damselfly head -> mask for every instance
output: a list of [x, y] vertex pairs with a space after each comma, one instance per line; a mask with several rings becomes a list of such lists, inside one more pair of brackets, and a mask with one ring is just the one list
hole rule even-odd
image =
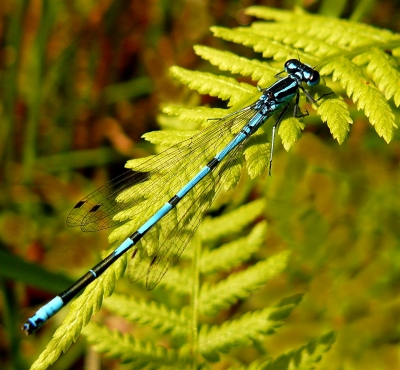
[[284, 67], [286, 72], [290, 75], [295, 75], [308, 85], [313, 86], [319, 83], [320, 79], [320, 73], [308, 65], [303, 63], [296, 59], [291, 59], [286, 61]]

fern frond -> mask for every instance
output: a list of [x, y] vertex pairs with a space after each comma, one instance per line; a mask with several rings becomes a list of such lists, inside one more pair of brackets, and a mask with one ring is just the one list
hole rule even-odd
[[262, 19], [269, 20], [273, 20], [283, 22], [292, 22], [294, 17], [298, 17], [298, 12], [304, 13], [301, 9], [297, 8], [295, 10], [297, 11], [287, 11], [279, 9], [262, 6], [251, 6], [245, 9], [245, 14], [256, 17]]
[[[180, 130], [176, 131], [168, 130], [170, 131], [154, 131], [143, 134], [142, 137], [147, 141], [155, 145], [172, 146], [192, 137], [194, 135], [200, 131], [195, 131], [191, 130], [187, 131]], [[132, 162], [129, 164], [132, 165]]]
[[[266, 222], [261, 222], [254, 227], [247, 237], [240, 238], [218, 248], [208, 252], [203, 252], [200, 261], [200, 269], [202, 274], [209, 274], [214, 272], [227, 270], [245, 261], [257, 250], [262, 247], [266, 230]], [[172, 269], [163, 277], [158, 286], [182, 296], [190, 294], [191, 290], [192, 278], [190, 273], [185, 269]], [[256, 201], [247, 205], [253, 204], [249, 207], [243, 206], [243, 209], [248, 212], [250, 217], [245, 221], [244, 227], [249, 223], [254, 222], [254, 218], [258, 218], [263, 209], [262, 202]], [[204, 243], [208, 243], [226, 235], [232, 236], [229, 229], [221, 235], [219, 230], [217, 235], [208, 235], [207, 232], [202, 233], [205, 237]], [[224, 214], [221, 224], [224, 224], [224, 220], [229, 220]], [[234, 218], [238, 214], [234, 211], [230, 213]], [[184, 285], [175, 283], [183, 281], [187, 282]], [[210, 219], [211, 224], [209, 227], [213, 229], [212, 222]], [[228, 224], [232, 221], [227, 221]], [[217, 220], [218, 218], [212, 219]]]
[[[386, 100], [393, 98], [396, 105], [400, 105], [400, 87], [397, 82], [400, 76], [397, 62], [394, 57], [384, 51], [400, 46], [400, 36], [389, 31], [358, 23], [304, 13], [298, 14], [292, 12], [256, 6], [246, 9], [247, 14], [274, 21], [276, 22], [255, 22], [248, 28], [225, 29], [220, 27], [212, 27], [215, 36], [253, 48], [257, 52], [261, 52], [263, 56], [277, 60], [300, 57], [300, 59], [313, 65], [321, 65], [321, 75], [333, 75], [333, 80], [338, 80], [359, 109], [363, 109], [371, 124], [375, 126], [376, 132], [388, 142], [392, 139], [395, 125], [393, 112]], [[347, 135], [351, 121], [346, 104], [338, 99], [328, 98], [319, 103], [317, 111], [327, 123], [333, 135], [339, 143], [343, 142]], [[244, 70], [246, 75], [256, 75], [260, 70], [256, 64], [244, 63], [241, 70], [240, 60], [233, 57], [231, 67], [226, 60], [228, 55], [223, 56], [202, 50], [202, 54], [213, 63], [222, 65], [221, 69], [225, 70], [230, 66], [235, 73]], [[285, 133], [283, 144], [286, 150], [296, 141], [300, 133], [300, 124], [294, 120], [290, 120], [294, 127]], [[361, 64], [366, 64], [365, 68], [360, 68]], [[286, 122], [287, 129], [291, 123]]]
[[166, 130], [193, 130], [193, 131], [197, 130], [200, 126], [201, 121], [202, 120], [193, 118], [192, 120], [182, 120], [175, 116], [171, 115], [171, 116], [164, 114], [159, 114], [157, 117], [157, 123], [161, 129]]
[[395, 59], [391, 57], [384, 51], [374, 47], [367, 52], [359, 55], [353, 59], [353, 62], [358, 65], [367, 64], [366, 69], [367, 74], [379, 89], [380, 91], [384, 92], [385, 97], [388, 101], [392, 97], [396, 106], [400, 106], [400, 86], [399, 82], [400, 78], [400, 73], [398, 70], [399, 66]]
[[[326, 122], [334, 139], [340, 144], [346, 139], [350, 130], [350, 126], [353, 122], [350, 116], [348, 106], [341, 96], [335, 94], [334, 96], [330, 95], [323, 99], [321, 103], [316, 106], [317, 112], [321, 117], [324, 122]], [[328, 93], [325, 89], [324, 94]]]
[[[330, 332], [326, 334], [293, 351], [278, 358], [273, 362], [280, 363], [288, 361], [288, 369], [314, 369], [316, 364], [321, 358], [324, 353], [329, 350], [333, 343], [335, 342], [336, 336], [334, 332]], [[274, 369], [276, 364], [271, 364], [271, 365], [265, 369]]]
[[274, 68], [268, 64], [254, 59], [250, 60], [227, 51], [222, 51], [210, 47], [199, 45], [195, 45], [194, 48], [196, 54], [207, 60], [213, 65], [217, 66], [221, 71], [228, 71], [234, 74], [239, 74], [243, 76], [251, 76], [253, 81], [258, 81], [259, 86], [268, 86], [275, 81], [274, 77], [281, 69]]
[[261, 215], [265, 207], [265, 203], [263, 199], [259, 199], [241, 206], [230, 212], [218, 217], [205, 219], [202, 224], [199, 231], [201, 238], [204, 242], [211, 242], [226, 236], [231, 236], [236, 234], [252, 223], [255, 219]]
[[311, 341], [307, 344], [297, 349], [293, 350], [278, 357], [276, 359], [264, 361], [256, 361], [247, 366], [239, 367], [240, 368], [235, 367], [234, 370], [273, 370], [277, 369], [282, 370], [314, 370], [316, 365], [321, 359], [324, 353], [327, 352], [335, 341], [336, 337], [334, 332], [330, 332]]
[[318, 57], [333, 55], [339, 53], [341, 49], [315, 37], [313, 33], [310, 32], [310, 28], [307, 29], [306, 22], [299, 24], [285, 24], [279, 23], [267, 24], [264, 22], [254, 22], [250, 29], [257, 35], [274, 41], [282, 45], [289, 45], [293, 48], [303, 50], [306, 54]]
[[227, 115], [227, 109], [209, 108], [205, 107], [187, 108], [178, 107], [172, 106], [168, 106], [163, 109], [164, 113], [169, 115], [178, 117], [180, 120], [185, 121], [196, 122], [200, 124], [209, 119], [216, 118], [221, 118]]
[[252, 99], [259, 94], [258, 90], [254, 87], [245, 83], [239, 83], [233, 78], [222, 76], [217, 76], [210, 73], [202, 72], [195, 72], [178, 67], [172, 67], [170, 71], [172, 75], [190, 88], [197, 91], [202, 94], [206, 94], [217, 97], [223, 100], [229, 100], [229, 106], [233, 106], [243, 101]]
[[201, 354], [210, 361], [216, 361], [220, 358], [218, 352], [225, 353], [238, 346], [246, 346], [251, 345], [253, 341], [260, 341], [267, 335], [274, 333], [275, 329], [282, 325], [282, 320], [287, 317], [296, 306], [302, 297], [297, 295], [286, 300], [271, 308], [266, 308], [262, 310], [246, 313], [239, 319], [225, 322], [220, 326], [211, 326], [203, 325], [200, 330], [199, 337], [199, 349]]
[[150, 342], [144, 343], [135, 339], [131, 336], [127, 334], [123, 335], [116, 331], [112, 331], [106, 327], [96, 323], [92, 323], [84, 329], [84, 334], [88, 342], [92, 344], [96, 351], [105, 354], [109, 357], [113, 358], [117, 358], [124, 363], [129, 363], [136, 368], [145, 369], [176, 369], [179, 360], [178, 354], [172, 349], [167, 350], [164, 346], [157, 346]]
[[280, 273], [286, 268], [289, 255], [289, 252], [283, 252], [258, 263], [250, 267], [243, 271], [229, 275], [228, 278], [216, 284], [211, 286], [205, 283], [201, 288], [199, 302], [199, 311], [211, 316], [217, 314], [221, 309], [225, 309], [237, 302], [237, 300], [246, 298], [253, 292], [257, 290], [269, 280]]
[[319, 40], [323, 40], [329, 44], [334, 46], [347, 47], [361, 47], [374, 44], [394, 41], [395, 43], [399, 39], [397, 35], [388, 30], [381, 29], [368, 25], [330, 17], [309, 14], [301, 11], [301, 15], [295, 12], [270, 8], [261, 6], [253, 6], [246, 9], [246, 14], [255, 16], [264, 19], [277, 21], [277, 23], [268, 22], [258, 23], [253, 23], [252, 27], [256, 28], [269, 29], [269, 26], [275, 27], [275, 24], [291, 26], [290, 31], [301, 35], [305, 34]]
[[269, 156], [271, 145], [269, 141], [267, 136], [265, 127], [261, 127], [256, 133], [251, 136], [249, 140], [245, 144], [243, 152], [246, 159], [247, 167], [247, 172], [252, 179], [253, 179], [261, 175], [265, 170], [269, 168]]
[[227, 41], [231, 41], [233, 42], [242, 44], [246, 46], [252, 47], [254, 51], [262, 53], [264, 58], [272, 58], [275, 60], [282, 60], [286, 59], [288, 55], [295, 53], [295, 49], [287, 45], [276, 43], [271, 43], [271, 41], [262, 36], [253, 33], [247, 28], [234, 29], [234, 30], [214, 26], [210, 28], [214, 35], [214, 36], [219, 37]]
[[[167, 290], [172, 294], [183, 297], [186, 297], [191, 294], [193, 281], [192, 276], [190, 270], [186, 269], [172, 268], [162, 279], [157, 287]], [[178, 285], [177, 282], [185, 282], [185, 284], [179, 283]]]
[[278, 133], [282, 140], [282, 144], [287, 152], [291, 147], [300, 137], [301, 132], [305, 126], [300, 120], [294, 117], [290, 117], [284, 120], [283, 120], [279, 127]]
[[396, 126], [394, 119], [395, 117], [389, 105], [382, 94], [368, 77], [365, 76], [360, 68], [344, 57], [339, 57], [325, 65], [320, 72], [323, 75], [332, 74], [333, 81], [338, 80], [342, 87], [346, 89], [348, 96], [352, 98], [357, 105], [358, 109], [363, 109], [366, 115], [374, 126], [378, 135], [384, 138], [386, 142], [390, 142], [393, 136], [393, 130]]
[[267, 229], [267, 225], [265, 221], [257, 224], [247, 236], [242, 238], [237, 239], [218, 248], [208, 252], [203, 252], [200, 262], [200, 267], [201, 273], [206, 274], [222, 271], [226, 271], [241, 264], [250, 258], [252, 254], [253, 254], [262, 247]]
[[89, 322], [92, 316], [100, 310], [103, 300], [112, 295], [116, 281], [122, 277], [126, 269], [127, 263], [127, 257], [123, 256], [111, 266], [82, 293], [71, 305], [69, 313], [65, 318], [62, 325], [58, 328], [42, 353], [32, 366], [30, 370], [37, 370], [46, 368], [57, 360], [61, 353], [66, 352], [69, 348], [77, 339], [82, 330]]
[[138, 300], [129, 296], [115, 293], [115, 294], [104, 302], [104, 306], [113, 313], [122, 317], [132, 322], [138, 323], [142, 325], [148, 325], [164, 334], [169, 333], [176, 338], [181, 338], [188, 335], [187, 329], [187, 323], [189, 319], [183, 312], [179, 313], [161, 304], [151, 301]]
[[400, 56], [400, 47], [394, 47], [392, 50], [392, 52], [393, 56], [398, 57]]

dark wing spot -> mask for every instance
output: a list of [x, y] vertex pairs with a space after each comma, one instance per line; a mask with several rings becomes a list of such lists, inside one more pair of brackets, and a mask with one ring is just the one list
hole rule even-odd
[[80, 201], [73, 207], [76, 208], [81, 208], [86, 202], [81, 200], [82, 201]]
[[157, 258], [157, 256], [154, 256], [154, 257], [151, 262], [150, 265], [151, 266], [154, 264]]
[[102, 206], [100, 205], [96, 205], [93, 207], [92, 208], [89, 212], [95, 212]]

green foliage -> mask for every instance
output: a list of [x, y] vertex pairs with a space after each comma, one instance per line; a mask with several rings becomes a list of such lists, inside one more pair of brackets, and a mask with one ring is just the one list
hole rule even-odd
[[[192, 248], [192, 265], [173, 269], [166, 275], [157, 288], [176, 293], [180, 298], [192, 293], [192, 308], [181, 302], [179, 309], [170, 307], [171, 301], [157, 304], [119, 295], [111, 297], [107, 302], [107, 308], [132, 323], [147, 326], [173, 338], [178, 349], [161, 349], [150, 340], [142, 342], [127, 334], [122, 335], [97, 324], [92, 324], [85, 329], [88, 340], [101, 352], [134, 364], [138, 368], [184, 368], [190, 364], [205, 364], [238, 347], [258, 345], [267, 339], [299, 303], [299, 295], [287, 298], [274, 305], [249, 312], [239, 313], [234, 319], [218, 322], [216, 318], [265, 285], [271, 278], [279, 276], [287, 266], [288, 252], [276, 253], [239, 272], [231, 270], [248, 262], [262, 246], [266, 225], [260, 222], [248, 236], [241, 235], [263, 213], [264, 201], [256, 201], [245, 206], [205, 221], [198, 234], [204, 249], [200, 252], [195, 244]], [[279, 64], [250, 60], [225, 51], [219, 51], [209, 47], [195, 46], [196, 53], [223, 71], [249, 76], [264, 88], [274, 80], [274, 75], [282, 69], [282, 61], [298, 57], [304, 62], [318, 66], [321, 75], [338, 82], [351, 101], [363, 110], [378, 134], [388, 143], [393, 137], [395, 125], [393, 110], [387, 100], [391, 98], [397, 107], [400, 103], [400, 87], [397, 82], [399, 77], [396, 47], [400, 49], [400, 36], [387, 31], [351, 22], [301, 13], [295, 13], [262, 7], [247, 8], [247, 14], [275, 22], [256, 22], [246, 28], [228, 29], [213, 27], [214, 36], [250, 47], [265, 58], [271, 58]], [[151, 173], [154, 187], [150, 189], [145, 183], [135, 186], [135, 196], [142, 199], [139, 218], [132, 218], [135, 209], [117, 215], [122, 220], [130, 220], [110, 234], [110, 241], [117, 245], [165, 202], [158, 194], [170, 197], [238, 131], [239, 124], [229, 129], [222, 127], [214, 139], [201, 136], [204, 130], [183, 132], [169, 131], [147, 134], [145, 139], [162, 146], [175, 145], [187, 167], [179, 173], [173, 170], [182, 164], [169, 163], [170, 152], [163, 152], [166, 166], [158, 170], [152, 157], [149, 161], [131, 160], [126, 167]], [[220, 178], [211, 176], [203, 181], [197, 193], [189, 194], [176, 209], [152, 230], [141, 245], [142, 258], [146, 262], [157, 250], [159, 238], [172, 230], [177, 221], [187, 225], [189, 236], [196, 231], [197, 225], [190, 222], [202, 218], [222, 188], [234, 189], [238, 184], [245, 158], [249, 177], [254, 178], [262, 174], [268, 166], [269, 143], [264, 127], [245, 144], [242, 154], [235, 151], [240, 160], [231, 159]], [[229, 110], [198, 108], [167, 107], [163, 111], [184, 121], [202, 122], [206, 130], [219, 130], [209, 118], [220, 118], [255, 101], [260, 94], [254, 86], [225, 76], [217, 76], [210, 73], [189, 71], [179, 67], [172, 67], [171, 74], [190, 88], [228, 101]], [[42, 369], [55, 361], [62, 351], [66, 351], [94, 313], [98, 312], [104, 299], [112, 294], [116, 282], [124, 273], [129, 259], [125, 255], [75, 301], [67, 318], [32, 369]], [[256, 360], [244, 368], [285, 369], [310, 369], [330, 347], [334, 340], [334, 335], [330, 333], [315, 340], [304, 346], [266, 362]], [[335, 94], [324, 97], [316, 105], [317, 112], [327, 124], [333, 137], [341, 144], [345, 139], [352, 123], [347, 102], [335, 90]], [[292, 117], [288, 116], [281, 124], [279, 132], [284, 147], [288, 150], [297, 141], [304, 126], [300, 120]], [[186, 145], [194, 133], [203, 146], [193, 148]], [[314, 90], [318, 97], [331, 91], [327, 86], [320, 86]], [[133, 195], [128, 191], [120, 195], [118, 201], [127, 201]], [[216, 320], [213, 324], [203, 322], [198, 316], [214, 316], [203, 321]], [[191, 339], [190, 345], [184, 346], [187, 334]], [[225, 271], [232, 272], [228, 277], [222, 277]], [[144, 275], [147, 270], [139, 270], [138, 275]], [[164, 172], [172, 173], [170, 177], [163, 176]], [[200, 276], [207, 281], [199, 284]], [[236, 238], [225, 243], [224, 238]], [[181, 249], [172, 258], [179, 257]], [[393, 49], [392, 55], [384, 51]], [[205, 206], [193, 207], [197, 203]]]
[[61, 353], [68, 350], [72, 343], [76, 341], [81, 331], [89, 322], [93, 314], [97, 313], [100, 309], [102, 305], [103, 299], [109, 297], [113, 291], [117, 280], [122, 277], [126, 267], [126, 256], [123, 256], [110, 267], [101, 277], [97, 279], [90, 285], [90, 289], [86, 289], [71, 305], [70, 311], [65, 318], [62, 326], [58, 328], [54, 334], [52, 340], [47, 344], [46, 348], [32, 366], [31, 369], [44, 369], [57, 360]]
[[[397, 59], [384, 51], [399, 48], [400, 36], [386, 30], [382, 30], [369, 26], [332, 18], [288, 12], [264, 7], [251, 7], [246, 10], [248, 14], [276, 22], [256, 22], [247, 28], [228, 29], [217, 27], [211, 28], [215, 36], [251, 47], [256, 51], [262, 53], [264, 58], [272, 58], [277, 61], [300, 57], [302, 61], [319, 66], [321, 75], [326, 76], [332, 75], [334, 81], [338, 80], [340, 84], [359, 109], [363, 110], [378, 134], [388, 142], [393, 138], [393, 130], [396, 126], [393, 113], [387, 101], [393, 98], [395, 105], [399, 106], [400, 89], [397, 83], [399, 76]], [[210, 48], [196, 47], [197, 53], [221, 69], [251, 77], [255, 80], [261, 80], [261, 76], [269, 82], [277, 70], [264, 63], [252, 61], [224, 52], [216, 51]], [[333, 98], [329, 97], [319, 104], [318, 113], [328, 125], [334, 138], [340, 143], [346, 138], [351, 120], [347, 106], [338, 95]], [[299, 124], [292, 123], [290, 133], [287, 128], [282, 136], [284, 146], [287, 150], [299, 136]], [[193, 88], [192, 81], [185, 79], [189, 86]], [[200, 92], [211, 91], [203, 86]], [[207, 86], [212, 86], [210, 77]], [[264, 80], [258, 83], [263, 86]]]
[[199, 335], [199, 349], [201, 354], [207, 359], [211, 361], [215, 361], [219, 360], [218, 352], [222, 352], [226, 353], [234, 347], [243, 346], [250, 346], [254, 343], [261, 342], [266, 335], [270, 335], [274, 333], [276, 328], [282, 325], [282, 319], [286, 318], [301, 300], [301, 296], [295, 296], [284, 300], [274, 307], [247, 313], [238, 319], [230, 321], [225, 321], [221, 326], [201, 327]]
[[[252, 99], [257, 91], [255, 87], [247, 84], [238, 82], [233, 78], [222, 76], [216, 76], [210, 73], [202, 72], [189, 71], [180, 67], [175, 66], [170, 69], [172, 76], [188, 86], [191, 89], [199, 91], [199, 93], [217, 97], [223, 100], [230, 100], [230, 105], [232, 106], [241, 102], [245, 99]], [[215, 117], [207, 117], [211, 119]]]
[[174, 350], [167, 350], [161, 346], [156, 346], [150, 342], [142, 343], [136, 340], [131, 336], [126, 334], [122, 335], [116, 331], [112, 331], [106, 327], [92, 322], [85, 330], [87, 338], [98, 352], [105, 353], [110, 357], [117, 358], [124, 363], [130, 362], [134, 368], [141, 369], [175, 369], [180, 366], [178, 355]]
[[201, 287], [199, 301], [199, 311], [208, 315], [216, 315], [219, 310], [226, 309], [241, 299], [249, 298], [250, 294], [261, 288], [267, 281], [281, 273], [287, 264], [288, 255], [286, 252], [262, 261], [243, 271], [232, 274], [226, 279], [212, 285], [205, 284]]
[[300, 369], [298, 370], [316, 369], [315, 365], [321, 358], [324, 353], [329, 350], [335, 339], [335, 335], [333, 332], [329, 332], [301, 347], [284, 354], [273, 360], [269, 360], [262, 362], [257, 361], [248, 366], [235, 368], [239, 370], [272, 370], [279, 369], [283, 370]]
[[[208, 361], [218, 361], [220, 351], [226, 353], [239, 346], [249, 346], [254, 341], [261, 341], [265, 335], [271, 335], [302, 299], [300, 294], [283, 300], [278, 305], [260, 310], [246, 313], [237, 319], [225, 321], [222, 325], [210, 325], [198, 323], [198, 352]], [[199, 361], [191, 349], [188, 353], [184, 350], [190, 330], [188, 324], [193, 318], [193, 306], [181, 305], [179, 312], [165, 304], [157, 304], [122, 295], [114, 295], [104, 303], [107, 308], [115, 314], [124, 318], [130, 322], [148, 326], [164, 334], [169, 334], [178, 343], [177, 348], [171, 355], [175, 362], [166, 361], [165, 366], [179, 366], [183, 368], [194, 361]], [[266, 282], [282, 273], [287, 266], [288, 252], [282, 252], [241, 271], [232, 273], [217, 283], [211, 284], [205, 282], [200, 285], [195, 305], [196, 315], [204, 315], [215, 317], [223, 310], [228, 309], [261, 288]], [[160, 283], [160, 288], [173, 291], [182, 296], [191, 294], [190, 288], [198, 278], [193, 271], [209, 275], [229, 271], [249, 260], [253, 254], [263, 247], [266, 224], [261, 222], [250, 234], [243, 238], [231, 242], [216, 249], [205, 251], [197, 262], [198, 266], [191, 264], [184, 268], [180, 267], [179, 271], [182, 275], [177, 285], [176, 276], [171, 279], [170, 272]], [[160, 366], [159, 349], [150, 344], [138, 341], [134, 335], [120, 335], [100, 326], [93, 326], [84, 331], [88, 339], [101, 352], [113, 357], [122, 358], [124, 362], [130, 360], [136, 368], [141, 368], [137, 364], [145, 361], [149, 369]], [[210, 245], [228, 236], [234, 226], [236, 232], [247, 227], [260, 213], [263, 205], [258, 201], [246, 205], [225, 215], [208, 220], [204, 228], [199, 232], [204, 242]], [[246, 214], [247, 218], [234, 220], [240, 214]], [[218, 233], [210, 234], [206, 230], [218, 230]], [[174, 353], [180, 353], [179, 361]], [[144, 359], [141, 352], [145, 348]], [[209, 265], [210, 258], [214, 263]], [[246, 250], [250, 242], [251, 247]], [[232, 222], [226, 222], [229, 218]]]
[[[346, 58], [338, 55], [337, 59], [326, 64], [321, 70], [321, 74], [333, 74], [333, 80], [339, 80], [342, 87], [346, 89], [347, 95], [356, 103], [358, 109], [363, 109], [371, 124], [375, 126], [376, 132], [388, 142], [393, 138], [393, 128], [396, 127], [394, 120], [394, 115], [391, 110], [389, 103], [386, 100], [384, 95], [380, 92], [378, 88], [371, 83], [372, 82], [359, 67], [355, 65]], [[391, 77], [385, 74], [386, 79]]]

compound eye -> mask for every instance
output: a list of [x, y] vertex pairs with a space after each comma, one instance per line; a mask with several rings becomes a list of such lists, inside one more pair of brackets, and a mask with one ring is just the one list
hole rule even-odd
[[298, 68], [299, 61], [295, 59], [291, 59], [287, 61], [286, 61], [284, 65], [284, 67], [285, 71], [289, 73], [295, 71], [293, 70], [297, 70]]
[[309, 86], [313, 86], [319, 83], [320, 77], [320, 73], [314, 70], [310, 73], [307, 83]]

